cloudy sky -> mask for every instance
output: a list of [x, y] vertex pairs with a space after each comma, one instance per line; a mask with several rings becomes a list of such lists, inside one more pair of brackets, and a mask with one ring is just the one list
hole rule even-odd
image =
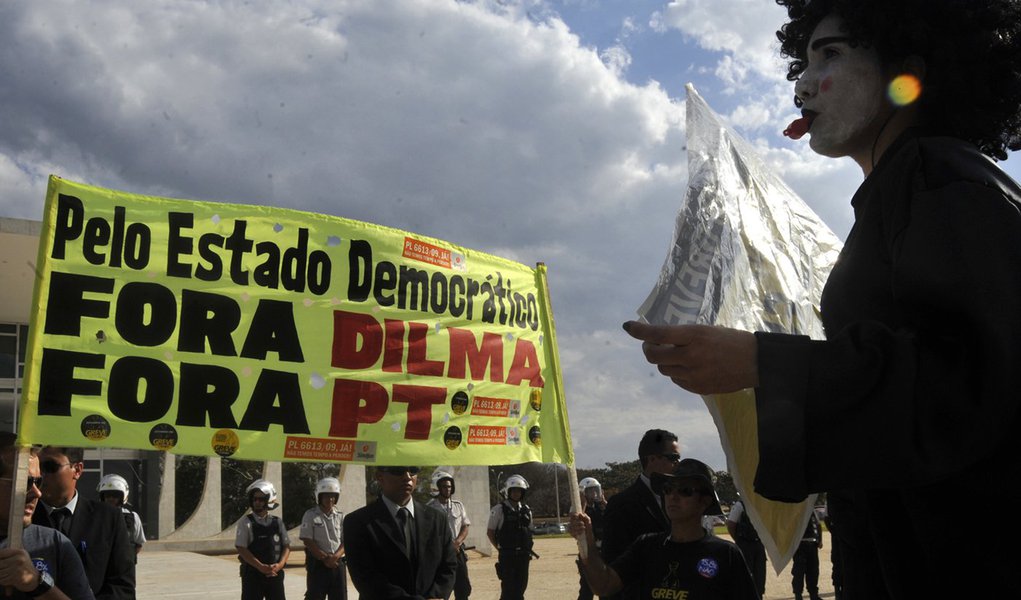
[[[778, 134], [795, 114], [774, 39], [784, 12], [769, 0], [293, 0], [112, 2], [39, 0], [0, 3], [0, 216], [40, 220], [48, 174], [105, 187], [162, 196], [290, 207], [377, 223], [432, 236], [529, 264], [547, 263], [579, 467], [636, 458], [637, 440], [648, 427], [664, 427], [680, 434], [684, 453], [726, 467], [715, 427], [701, 399], [675, 388], [646, 365], [639, 348], [621, 329], [652, 288], [672, 238], [673, 219], [687, 186], [684, 120], [684, 83], [692, 82], [710, 105], [760, 150], [764, 158], [842, 239], [852, 224], [848, 200], [862, 177], [854, 163], [816, 158], [803, 142], [787, 141]], [[1004, 166], [1016, 179], [1021, 171], [1015, 157]]]

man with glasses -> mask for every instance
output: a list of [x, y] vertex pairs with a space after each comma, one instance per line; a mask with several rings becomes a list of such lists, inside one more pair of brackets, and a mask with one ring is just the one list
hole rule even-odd
[[375, 479], [381, 494], [376, 501], [347, 515], [343, 522], [348, 570], [355, 586], [363, 598], [411, 598], [446, 599], [452, 591], [457, 565], [451, 532], [444, 514], [413, 499], [419, 471], [417, 467], [389, 466], [376, 468]]
[[[642, 472], [636, 481], [625, 490], [609, 498], [606, 509], [601, 554], [603, 560], [610, 564], [618, 557], [640, 536], [647, 533], [658, 533], [667, 531], [670, 525], [659, 498], [653, 491], [651, 485], [651, 475], [671, 473], [680, 460], [678, 438], [674, 433], [659, 429], [653, 429], [645, 432], [639, 444], [638, 453]], [[619, 600], [630, 600], [637, 597], [637, 586], [627, 586], [621, 592]]]
[[8, 540], [10, 504], [14, 495], [12, 487], [17, 456], [16, 438], [12, 433], [0, 433], [0, 589], [7, 588], [7, 598], [20, 599], [60, 600], [70, 598], [77, 600], [94, 598], [80, 558], [68, 539], [57, 531], [30, 523], [40, 497], [41, 478], [38, 457], [33, 453], [29, 456], [27, 489], [25, 496], [23, 516], [22, 545], [21, 549], [10, 549]]
[[83, 448], [45, 446], [40, 452], [39, 458], [42, 475], [40, 510], [36, 510], [32, 518], [33, 523], [59, 530], [69, 538], [84, 565], [90, 586], [97, 600], [135, 599], [135, 551], [120, 510], [99, 500], [81, 498], [76, 488], [83, 471]]
[[686, 598], [692, 600], [718, 599], [735, 600], [757, 600], [758, 596], [750, 574], [739, 549], [733, 543], [708, 534], [702, 526], [702, 517], [720, 509], [713, 485], [713, 473], [707, 465], [695, 459], [684, 459], [669, 474], [653, 473], [651, 479], [653, 489], [661, 498], [670, 523], [669, 530], [641, 536], [609, 565], [600, 558], [592, 531], [590, 518], [583, 513], [571, 513], [571, 532], [573, 536], [584, 535], [588, 545], [587, 558], [583, 559], [585, 574], [593, 591], [603, 597], [623, 589], [626, 584], [636, 586], [640, 598]]

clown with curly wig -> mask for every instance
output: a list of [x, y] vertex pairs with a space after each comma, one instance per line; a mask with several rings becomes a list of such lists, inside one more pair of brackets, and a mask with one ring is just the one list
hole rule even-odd
[[977, 531], [981, 497], [998, 503], [1010, 498], [1021, 468], [1021, 296], [1021, 188], [994, 163], [1021, 147], [1021, 0], [778, 0], [790, 18], [777, 33], [801, 116], [784, 131], [793, 140], [807, 135], [811, 150], [831, 158], [851, 157], [862, 170], [864, 181], [851, 199], [855, 221], [819, 302], [827, 339], [698, 325], [655, 326], [629, 321], [624, 329], [643, 342], [645, 357], [678, 385], [701, 395], [755, 388], [759, 454], [754, 491], [773, 500], [799, 501], [813, 493], [828, 492], [829, 516], [843, 578], [838, 597], [847, 599], [1020, 597], [1021, 519], [997, 519], [998, 550]]

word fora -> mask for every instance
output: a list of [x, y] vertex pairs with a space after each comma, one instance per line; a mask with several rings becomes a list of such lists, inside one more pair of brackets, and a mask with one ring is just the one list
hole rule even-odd
[[[234, 370], [218, 365], [180, 362], [176, 381], [170, 365], [153, 357], [117, 356], [106, 373], [92, 380], [77, 376], [76, 368], [107, 371], [107, 354], [44, 347], [40, 369], [39, 415], [70, 416], [73, 396], [102, 396], [105, 381], [107, 407], [116, 418], [131, 422], [158, 422], [173, 408], [175, 391], [178, 399], [175, 424], [185, 426], [267, 431], [274, 423], [290, 434], [310, 434], [298, 373], [262, 368], [239, 424], [232, 410], [240, 395], [241, 384]], [[44, 334], [80, 338], [84, 318], [107, 319], [114, 308], [114, 326], [119, 339], [141, 348], [165, 345], [177, 330], [177, 351], [264, 360], [272, 353], [282, 362], [305, 363], [291, 303], [264, 299], [258, 302], [239, 353], [233, 336], [241, 324], [241, 310], [235, 299], [224, 295], [184, 290], [179, 303], [171, 290], [153, 282], [132, 282], [122, 287], [113, 301], [102, 297], [113, 295], [113, 279], [52, 272]], [[335, 310], [331, 366], [349, 370], [375, 369], [381, 361], [383, 371], [459, 379], [488, 380], [516, 386], [526, 381], [530, 387], [544, 387], [536, 348], [529, 340], [517, 339], [506, 379], [503, 366], [504, 338], [494, 333], [483, 332], [481, 344], [476, 346], [476, 332], [450, 327], [447, 362], [427, 358], [427, 324], [387, 319], [382, 324], [369, 315]], [[379, 422], [394, 402], [408, 404], [405, 439], [427, 439], [432, 426], [432, 405], [445, 404], [448, 394], [446, 387], [393, 384], [390, 390], [378, 383], [339, 378], [334, 381], [329, 436], [356, 438], [359, 424]]]

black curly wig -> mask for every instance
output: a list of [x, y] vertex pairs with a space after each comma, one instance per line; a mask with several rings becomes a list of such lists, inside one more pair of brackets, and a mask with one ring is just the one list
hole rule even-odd
[[935, 134], [953, 136], [973, 142], [984, 154], [999, 160], [1007, 159], [1006, 150], [1021, 150], [1021, 0], [775, 0], [787, 9], [789, 20], [778, 32], [782, 56], [789, 58], [787, 80], [795, 81], [805, 69], [808, 42], [817, 24], [828, 15], [835, 14], [842, 18], [850, 38], [857, 44], [875, 48], [884, 64], [892, 65], [910, 56], [923, 57], [926, 67], [919, 107], [925, 124]]

